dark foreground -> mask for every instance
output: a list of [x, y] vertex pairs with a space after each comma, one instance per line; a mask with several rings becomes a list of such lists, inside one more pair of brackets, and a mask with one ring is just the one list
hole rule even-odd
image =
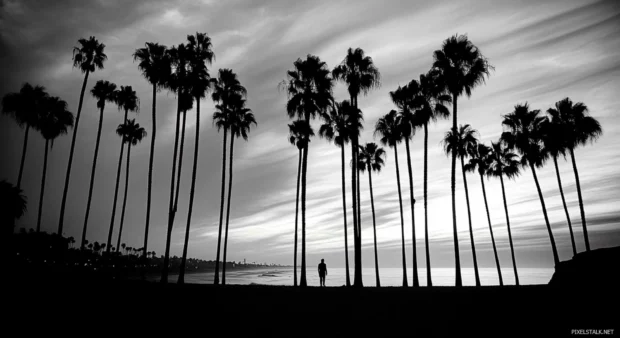
[[[357, 289], [335, 288], [305, 288], [262, 286], [243, 286], [183, 285], [140, 282], [110, 282], [106, 283], [32, 280], [7, 284], [3, 305], [6, 330], [17, 329], [22, 337], [37, 333], [88, 336], [103, 334], [124, 337], [137, 334], [141, 337], [185, 334], [252, 337], [340, 336], [413, 337], [439, 336], [446, 337], [512, 336], [535, 337], [571, 336], [571, 330], [580, 329], [618, 329], [620, 315], [618, 309], [620, 297], [617, 289], [572, 289], [547, 286], [460, 288], [439, 287], [433, 288], [371, 288]], [[612, 336], [618, 336], [619, 332], [615, 331]]]

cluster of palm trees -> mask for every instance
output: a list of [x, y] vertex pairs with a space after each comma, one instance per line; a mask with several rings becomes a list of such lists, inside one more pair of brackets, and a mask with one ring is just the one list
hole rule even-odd
[[[462, 286], [461, 268], [457, 229], [455, 184], [456, 174], [456, 158], [460, 160], [466, 199], [470, 239], [472, 249], [476, 287], [480, 284], [466, 172], [477, 172], [480, 177], [495, 261], [501, 286], [503, 281], [486, 195], [484, 177], [500, 177], [512, 260], [517, 286], [519, 283], [503, 178], [514, 179], [525, 168], [531, 168], [538, 190], [556, 264], [559, 260], [535, 169], [540, 167], [551, 157], [554, 161], [569, 226], [574, 255], [576, 247], [557, 166], [557, 157], [569, 153], [572, 159], [577, 185], [586, 249], [590, 251], [578, 175], [573, 150], [578, 146], [593, 140], [602, 134], [601, 128], [596, 120], [587, 114], [587, 107], [581, 103], [574, 104], [567, 98], [556, 103], [555, 108], [548, 110], [548, 117], [538, 116], [539, 111], [530, 111], [527, 104], [516, 106], [514, 112], [506, 115], [503, 122], [506, 129], [501, 138], [489, 147], [479, 141], [478, 132], [469, 125], [457, 125], [457, 103], [460, 96], [472, 94], [473, 89], [484, 83], [494, 68], [475, 45], [464, 35], [454, 35], [444, 41], [442, 47], [433, 53], [434, 63], [428, 72], [389, 93], [391, 99], [397, 109], [391, 110], [376, 122], [374, 132], [381, 144], [394, 148], [400, 212], [402, 247], [403, 286], [408, 286], [405, 246], [405, 228], [397, 145], [404, 141], [408, 167], [413, 253], [413, 287], [419, 286], [415, 224], [415, 200], [410, 150], [410, 142], [419, 129], [424, 129], [424, 228], [425, 236], [427, 285], [432, 287], [427, 199], [428, 157], [428, 127], [431, 122], [452, 116], [452, 127], [443, 138], [444, 150], [452, 159], [451, 183], [454, 245], [455, 249], [456, 286]], [[288, 93], [286, 108], [289, 117], [296, 120], [289, 124], [290, 142], [299, 149], [294, 254], [294, 285], [297, 286], [297, 247], [298, 217], [301, 191], [301, 273], [299, 285], [306, 286], [306, 219], [306, 179], [309, 143], [314, 134], [310, 121], [319, 116], [323, 122], [319, 130], [319, 135], [341, 148], [342, 182], [346, 285], [350, 286], [349, 268], [344, 146], [351, 141], [351, 187], [355, 261], [353, 286], [361, 287], [361, 224], [359, 175], [368, 170], [373, 226], [376, 285], [380, 286], [374, 202], [372, 190], [372, 171], [379, 172], [384, 164], [386, 151], [374, 143], [360, 144], [359, 139], [363, 124], [363, 114], [357, 103], [358, 96], [380, 86], [380, 73], [363, 50], [350, 48], [341, 64], [331, 71], [319, 57], [312, 55], [294, 61], [294, 69], [287, 71], [287, 79], [280, 84]], [[338, 103], [333, 96], [333, 86], [338, 79], [347, 83], [350, 99]]]

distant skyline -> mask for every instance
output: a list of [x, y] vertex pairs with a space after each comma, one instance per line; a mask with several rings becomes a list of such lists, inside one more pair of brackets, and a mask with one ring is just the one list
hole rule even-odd
[[[500, 137], [502, 116], [512, 111], [515, 105], [526, 102], [543, 112], [565, 97], [585, 103], [604, 129], [601, 139], [575, 151], [592, 249], [620, 245], [620, 39], [620, 2], [614, 0], [592, 1], [416, 1], [406, 2], [354, 1], [212, 1], [156, 0], [147, 2], [61, 0], [52, 2], [0, 0], [0, 96], [19, 90], [24, 82], [45, 86], [50, 94], [66, 100], [75, 114], [83, 75], [71, 65], [72, 50], [79, 38], [93, 36], [106, 45], [105, 69], [90, 75], [79, 129], [65, 219], [65, 236], [81, 237], [98, 117], [95, 99], [88, 93], [98, 79], [134, 87], [141, 101], [139, 115], [129, 114], [150, 134], [142, 143], [132, 148], [131, 178], [122, 241], [135, 248], [143, 245], [151, 120], [151, 87], [142, 76], [131, 55], [147, 41], [173, 46], [186, 41], [187, 35], [205, 31], [211, 37], [216, 58], [209, 71], [214, 78], [219, 68], [232, 68], [248, 91], [247, 106], [253, 110], [259, 125], [250, 132], [249, 142], [235, 141], [234, 177], [227, 259], [292, 265], [297, 151], [287, 140], [286, 93], [277, 88], [296, 59], [314, 53], [332, 69], [344, 59], [348, 48], [361, 47], [374, 61], [382, 76], [382, 87], [358, 99], [365, 121], [360, 143], [377, 142], [372, 135], [377, 119], [395, 107], [387, 93], [427, 72], [433, 62], [432, 54], [452, 34], [466, 34], [495, 68], [487, 82], [459, 101], [459, 124], [471, 124], [486, 145]], [[344, 267], [344, 249], [339, 148], [316, 136], [309, 146], [307, 209], [307, 246], [309, 274], [323, 257], [330, 267]], [[215, 260], [220, 194], [222, 134], [210, 123], [214, 105], [209, 97], [201, 102], [200, 149], [195, 201], [188, 257]], [[553, 256], [532, 174], [527, 169], [514, 181], [506, 181], [507, 197], [518, 267], [553, 267]], [[452, 122], [445, 120], [429, 126], [429, 220], [432, 267], [454, 267], [450, 191], [450, 160], [439, 143]], [[164, 254], [176, 109], [175, 94], [163, 90], [157, 97], [158, 122], [149, 249]], [[87, 240], [105, 242], [110, 220], [120, 139], [114, 132], [123, 115], [110, 103], [106, 108]], [[386, 166], [373, 179], [380, 267], [400, 267], [400, 225], [393, 150], [386, 147]], [[71, 134], [56, 139], [49, 160], [42, 230], [56, 232]], [[538, 172], [561, 261], [572, 257], [569, 234], [552, 162]], [[22, 187], [28, 199], [28, 211], [15, 228], [35, 228], [43, 157], [43, 140], [38, 133], [31, 133]], [[171, 255], [181, 256], [189, 198], [195, 122], [194, 110], [188, 112], [180, 201], [172, 239]], [[468, 175], [468, 182], [479, 267], [495, 267], [478, 175]], [[16, 183], [24, 132], [8, 116], [0, 116], [1, 179]], [[416, 229], [419, 267], [425, 267], [423, 195], [423, 132], [418, 132], [411, 144], [416, 212]], [[499, 180], [491, 179], [485, 182], [502, 269], [511, 267], [510, 254]], [[559, 164], [579, 253], [585, 250], [572, 165], [560, 158]], [[457, 213], [462, 265], [466, 268], [473, 266], [461, 172], [457, 165]], [[364, 267], [373, 267], [371, 214], [367, 173], [360, 178], [361, 188]], [[404, 206], [409, 202], [405, 147], [398, 147]], [[411, 213], [406, 209], [404, 214], [408, 269], [411, 265]], [[347, 167], [349, 250], [353, 256], [350, 173]], [[338, 102], [348, 98], [345, 85], [337, 83], [333, 95]], [[312, 123], [318, 133], [319, 119]]]

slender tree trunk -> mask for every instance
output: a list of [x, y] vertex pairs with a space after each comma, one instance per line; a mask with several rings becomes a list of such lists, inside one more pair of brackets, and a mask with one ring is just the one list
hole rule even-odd
[[100, 107], [100, 115], [97, 134], [96, 143], [91, 174], [89, 188], [89, 192], [87, 202], [84, 224], [81, 241], [80, 248], [82, 250], [84, 249], [85, 245], [86, 236], [91, 204], [94, 184], [96, 169], [100, 140], [102, 127], [104, 106]]
[[62, 236], [63, 227], [64, 221], [64, 217], [66, 202], [71, 174], [72, 164], [73, 157], [76, 139], [82, 107], [84, 95], [90, 71], [89, 73], [88, 70], [85, 74], [80, 96], [77, 113], [75, 118], [73, 132], [67, 169], [65, 180], [62, 200], [61, 205], [59, 221], [58, 230], [58, 234]]
[[[118, 194], [119, 185], [121, 173], [123, 156], [124, 152], [125, 140], [123, 136], [121, 139], [121, 147], [117, 172], [115, 189], [112, 212], [111, 221], [108, 236], [106, 247], [106, 253], [110, 253], [112, 245], [111, 245], [114, 226]], [[125, 110], [125, 114], [123, 122], [124, 124], [127, 120], [128, 110]], [[118, 252], [118, 246], [117, 249]]]
[[216, 258], [216, 263], [214, 280], [214, 284], [217, 285], [219, 284], [219, 271], [220, 255], [221, 249], [220, 249], [222, 233], [223, 219], [224, 206], [225, 190], [225, 180], [226, 156], [227, 134], [227, 128], [224, 128], [222, 160], [221, 188], [221, 199], [220, 208], [219, 223], [218, 238]]
[[127, 154], [126, 173], [125, 189], [124, 191], [123, 204], [121, 213], [121, 217], [120, 221], [118, 238], [117, 243], [117, 253], [119, 250], [119, 246], [121, 242], [123, 226], [124, 224], [124, 220], [126, 208], [127, 197], [129, 181], [130, 155], [131, 147], [131, 143], [128, 142], [127, 145], [128, 150]]
[[487, 201], [486, 191], [485, 187], [484, 178], [480, 172], [480, 175], [482, 186], [483, 195], [486, 211], [489, 228], [491, 237], [494, 254], [495, 261], [498, 273], [499, 281], [500, 286], [503, 286], [503, 279], [499, 261], [498, 254], [496, 247], [496, 244], [494, 239], [494, 235], [492, 227], [489, 209]]
[[573, 255], [577, 255], [576, 245], [573, 232], [571, 221], [566, 203], [561, 180], [559, 169], [557, 161], [557, 156], [554, 156], [553, 159], [556, 171], [556, 173], [559, 189], [565, 212], [567, 219], [568, 226], [570, 234], [572, 247], [573, 251]]
[[231, 139], [229, 157], [229, 179], [227, 204], [226, 217], [225, 234], [224, 241], [223, 260], [222, 273], [222, 285], [226, 285], [226, 272], [227, 252], [228, 232], [229, 226], [230, 210], [231, 200], [233, 172], [233, 163], [234, 143], [235, 135], [231, 132]]
[[[358, 209], [359, 207], [357, 199], [357, 189], [358, 191], [357, 176], [359, 175], [357, 166], [358, 156], [358, 136], [354, 134], [351, 140], [352, 146], [352, 194], [354, 241], [354, 281], [353, 286], [358, 287], [363, 287], [361, 259], [361, 243], [358, 239], [361, 237], [359, 223], [359, 214]], [[351, 96], [351, 105], [357, 109], [357, 97]]]
[[419, 282], [417, 264], [417, 245], [415, 228], [414, 205], [416, 201], [414, 197], [413, 188], [412, 168], [411, 163], [409, 141], [406, 137], [405, 141], [407, 156], [408, 172], [409, 176], [410, 200], [411, 208], [412, 230], [412, 242], [413, 254], [412, 258], [413, 262], [413, 287], [419, 287]]
[[398, 191], [400, 212], [401, 228], [402, 250], [403, 279], [403, 287], [407, 287], [408, 285], [406, 266], [405, 240], [404, 225], [403, 212], [402, 197], [400, 183], [400, 175], [399, 171], [398, 158], [397, 147], [395, 144], [394, 146], [395, 162], [396, 170]]
[[39, 204], [37, 222], [37, 226], [36, 233], [40, 232], [41, 224], [41, 220], [43, 203], [45, 188], [45, 184], [48, 158], [49, 144], [49, 140], [46, 139], [45, 143], [44, 162], [42, 177], [41, 184], [41, 191], [39, 200]]
[[373, 224], [374, 246], [375, 261], [376, 279], [376, 287], [380, 287], [379, 267], [378, 260], [377, 240], [376, 231], [376, 221], [375, 214], [374, 201], [372, 185], [371, 171], [373, 171], [369, 163], [368, 168], [369, 179], [370, 195], [371, 205]]
[[347, 222], [346, 215], [347, 217], [346, 202], [346, 195], [345, 172], [345, 156], [344, 143], [341, 147], [341, 157], [342, 179], [342, 185], [343, 207], [344, 233], [345, 247], [345, 264], [346, 282], [346, 286], [351, 287], [349, 270], [348, 245], [348, 237]]
[[358, 162], [359, 156], [359, 141], [357, 136], [354, 137], [355, 147], [355, 155], [353, 164], [354, 168], [353, 169], [355, 173], [357, 202], [356, 203], [357, 214], [356, 225], [357, 233], [354, 240], [356, 254], [355, 259], [355, 264], [354, 287], [363, 287], [362, 270], [362, 265], [361, 228], [361, 208], [359, 196], [360, 195], [359, 182]]
[[475, 282], [477, 287], [481, 286], [480, 279], [478, 267], [477, 258], [475, 247], [471, 217], [468, 189], [465, 170], [464, 165], [464, 158], [460, 156], [461, 163], [461, 167], [463, 176], [463, 180], [465, 191], [467, 207], [469, 227], [470, 237], [472, 249], [473, 262], [474, 266], [475, 278]]
[[175, 200], [173, 209], [175, 214], [176, 214], [178, 207], [178, 202], [180, 190], [180, 186], [182, 174], [182, 165], [184, 148], [184, 144], [186, 124], [186, 111], [183, 111], [183, 120], [181, 130], [181, 134], [180, 147], [178, 164], [177, 177], [176, 189]]
[[155, 151], [156, 129], [156, 101], [157, 85], [153, 83], [152, 116], [152, 123], [153, 125], [152, 130], [150, 150], [148, 182], [147, 203], [145, 231], [143, 248], [144, 248], [143, 254], [143, 258], [147, 259], [148, 236], [149, 232], [152, 189], [153, 168], [154, 156]]
[[294, 286], [298, 286], [297, 266], [298, 240], [298, 221], [299, 205], [300, 183], [302, 167], [302, 160], [303, 154], [302, 149], [299, 149], [298, 173], [297, 177], [296, 194], [296, 200], [295, 223], [294, 246]]
[[26, 126], [23, 145], [22, 154], [20, 163], [20, 167], [18, 175], [17, 186], [18, 190], [21, 186], [21, 182], [23, 174], [23, 169], [24, 167], [27, 148], [29, 134], [30, 126], [29, 124], [26, 124]]
[[425, 239], [426, 261], [427, 282], [427, 286], [430, 287], [432, 286], [431, 270], [430, 255], [429, 234], [428, 229], [428, 219], [427, 192], [428, 170], [428, 123], [425, 123], [424, 126], [424, 206], [425, 228]]
[[501, 186], [505, 212], [509, 240], [511, 252], [512, 263], [515, 277], [515, 285], [519, 286], [519, 279], [517, 269], [514, 246], [511, 234], [511, 230], [509, 218], [508, 208], [503, 179], [503, 173], [500, 177]]
[[580, 183], [576, 162], [574, 153], [573, 149], [570, 149], [570, 152], [573, 168], [575, 174], [576, 184], [578, 195], [580, 209], [584, 238], [586, 249], [586, 251], [590, 251], [590, 246], [588, 234], [586, 226], [586, 221], [585, 214], [582, 197]]
[[[456, 173], [456, 152], [452, 152], [451, 173], [451, 185], [452, 203], [453, 225], [453, 232], [455, 255], [455, 266], [456, 274], [455, 287], [461, 287], [462, 285], [461, 269], [459, 248], [458, 241], [456, 209], [455, 187]], [[453, 95], [453, 125], [452, 130], [457, 131], [457, 95]]]
[[[358, 214], [357, 221], [357, 237], [355, 242], [357, 247], [359, 251], [359, 257], [358, 255], [360, 270], [360, 274], [362, 269], [361, 260], [362, 253], [361, 248], [361, 243], [362, 229], [361, 225], [362, 221], [361, 214], [361, 197], [360, 174], [359, 165], [360, 164], [356, 163], [356, 168], [357, 172], [356, 176], [356, 180], [357, 188], [356, 186], [357, 198], [357, 210]], [[359, 152], [356, 156], [356, 161], [359, 161]], [[356, 148], [359, 149], [359, 143]], [[360, 278], [361, 281], [361, 275]]]
[[544, 200], [540, 186], [538, 180], [534, 166], [530, 164], [530, 167], [532, 171], [536, 185], [542, 207], [543, 213], [547, 228], [550, 239], [553, 254], [554, 258], [554, 264], [557, 265], [560, 263], [559, 258], [555, 242], [550, 224], [548, 217]]
[[[304, 148], [304, 153], [302, 165], [301, 201], [302, 217], [302, 239], [301, 243], [302, 247], [301, 251], [301, 266], [300, 287], [307, 287], [306, 270], [306, 180], [308, 156], [308, 144], [306, 144]], [[309, 122], [308, 118], [305, 120]]]
[[195, 187], [197, 171], [199, 143], [200, 117], [200, 98], [196, 96], [196, 116], [195, 139], [194, 157], [193, 162], [192, 178], [190, 190], [190, 197], [186, 228], [183, 251], [178, 280], [178, 284], [184, 284], [184, 279], [186, 264], [188, 246], [190, 229], [193, 207], [195, 192]]

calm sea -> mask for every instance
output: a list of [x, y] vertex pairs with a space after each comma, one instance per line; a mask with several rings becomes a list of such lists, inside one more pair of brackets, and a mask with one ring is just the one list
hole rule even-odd
[[[263, 268], [239, 270], [226, 270], [227, 284], [236, 284], [293, 285], [293, 268], [277, 268]], [[553, 275], [554, 269], [536, 268], [523, 268], [518, 270], [521, 285], [547, 284]], [[432, 268], [432, 280], [434, 286], [453, 286], [455, 281], [455, 268]], [[402, 268], [380, 268], [380, 286], [402, 286]], [[343, 286], [346, 280], [344, 268], [328, 268], [328, 275], [326, 279], [326, 286]], [[499, 285], [499, 280], [496, 268], [480, 268], [481, 285]], [[186, 283], [213, 284], [214, 272], [196, 273], [187, 274], [185, 278]], [[363, 268], [363, 286], [375, 286], [375, 268]], [[475, 286], [474, 272], [473, 268], [462, 268], [462, 274], [463, 284], [467, 286]], [[307, 269], [307, 281], [310, 286], [319, 286], [318, 274], [315, 269]], [[505, 285], [514, 284], [514, 273], [512, 269], [501, 269]], [[419, 281], [422, 286], [426, 286], [426, 269], [419, 269]], [[412, 269], [408, 269], [407, 273], [409, 286], [413, 285]], [[174, 283], [178, 276], [170, 274], [169, 281]], [[350, 269], [350, 278], [353, 283], [353, 269]], [[298, 269], [298, 279], [301, 273]]]

